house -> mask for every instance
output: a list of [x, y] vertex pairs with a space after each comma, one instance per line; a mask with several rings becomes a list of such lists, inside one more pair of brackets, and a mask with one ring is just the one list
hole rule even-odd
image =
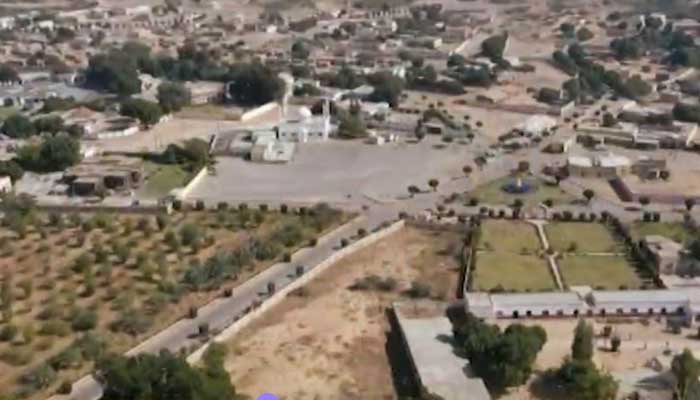
[[3, 194], [12, 192], [13, 187], [11, 179], [9, 176], [4, 176], [0, 177], [0, 193]]
[[610, 179], [626, 175], [630, 172], [631, 166], [631, 161], [626, 157], [610, 153], [606, 155], [582, 156], [573, 155], [568, 157], [567, 164], [567, 168], [569, 175], [584, 178], [591, 178], [595, 177], [599, 178]]
[[641, 246], [653, 260], [656, 267], [660, 274], [671, 275], [695, 275], [700, 273], [700, 262], [696, 260], [685, 250], [683, 245], [675, 241], [660, 235], [650, 235], [643, 238], [641, 242]]
[[67, 170], [64, 175], [63, 179], [69, 188], [69, 194], [79, 196], [96, 196], [110, 191], [117, 192], [128, 192], [141, 186], [143, 182], [144, 174], [142, 163], [138, 159], [125, 157], [119, 157], [113, 156], [90, 160], [85, 160], [79, 164]]
[[199, 81], [195, 82], [188, 82], [184, 84], [191, 91], [191, 103], [197, 105], [219, 102], [222, 98], [224, 92], [225, 84], [220, 82], [204, 81]]
[[296, 146], [294, 143], [265, 139], [256, 142], [253, 146], [250, 153], [250, 159], [255, 162], [278, 163], [285, 163], [291, 161], [295, 152]]

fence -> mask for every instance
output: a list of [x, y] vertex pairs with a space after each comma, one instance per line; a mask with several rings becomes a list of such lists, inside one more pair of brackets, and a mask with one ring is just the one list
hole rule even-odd
[[255, 308], [237, 320], [231, 325], [190, 355], [186, 360], [190, 363], [196, 363], [200, 361], [204, 353], [212, 341], [221, 342], [231, 339], [240, 331], [271, 308], [283, 301], [288, 294], [300, 287], [304, 286], [330, 267], [345, 257], [368, 246], [385, 237], [401, 230], [404, 226], [404, 221], [400, 220], [388, 227], [373, 233], [339, 250], [323, 261], [300, 278], [281, 289], [264, 301], [259, 307]]

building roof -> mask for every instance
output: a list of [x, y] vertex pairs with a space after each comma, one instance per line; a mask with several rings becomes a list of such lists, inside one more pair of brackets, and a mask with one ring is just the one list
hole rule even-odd
[[605, 304], [646, 303], [654, 302], [663, 303], [682, 303], [690, 301], [687, 294], [682, 291], [674, 290], [625, 290], [621, 291], [594, 291], [590, 294], [594, 304], [598, 306]]
[[577, 156], [573, 155], [568, 157], [568, 164], [571, 165], [579, 167], [589, 167], [589, 168], [593, 166], [593, 163], [591, 159], [587, 157], [583, 156]]
[[490, 299], [496, 309], [500, 308], [528, 306], [532, 307], [543, 306], [552, 306], [556, 305], [563, 306], [572, 306], [583, 307], [585, 303], [576, 292], [568, 292], [554, 292], [532, 293], [502, 294], [491, 294]]
[[598, 164], [602, 167], [611, 168], [628, 166], [631, 165], [630, 159], [624, 156], [616, 155], [611, 153], [609, 154], [600, 156], [596, 156], [594, 163]]
[[679, 252], [683, 251], [683, 245], [672, 240], [666, 237], [658, 235], [647, 235], [643, 239], [648, 248], [655, 253], [661, 256], [669, 257], [678, 256]]

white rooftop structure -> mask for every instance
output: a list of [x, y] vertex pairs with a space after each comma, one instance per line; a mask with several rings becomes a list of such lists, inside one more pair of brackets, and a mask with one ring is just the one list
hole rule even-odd
[[545, 132], [553, 128], [557, 123], [556, 119], [546, 115], [533, 115], [528, 118], [522, 123], [517, 126], [516, 129], [528, 135], [536, 136], [540, 136]]
[[581, 167], [591, 167], [593, 166], [593, 162], [591, 158], [584, 156], [579, 156], [573, 155], [568, 157], [568, 164], [571, 165]]

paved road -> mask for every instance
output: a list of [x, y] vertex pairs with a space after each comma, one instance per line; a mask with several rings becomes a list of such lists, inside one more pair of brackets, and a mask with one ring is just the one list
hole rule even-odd
[[[197, 318], [180, 320], [127, 352], [126, 355], [135, 355], [143, 353], [156, 353], [164, 349], [176, 352], [194, 345], [201, 345], [201, 341], [195, 334], [200, 324], [207, 323], [213, 332], [220, 331], [227, 327], [252, 304], [268, 295], [267, 286], [269, 282], [274, 282], [278, 290], [293, 281], [297, 265], [302, 265], [308, 270], [313, 268], [327, 258], [337, 250], [341, 238], [355, 236], [359, 227], [371, 231], [390, 218], [395, 217], [388, 208], [369, 209], [356, 219], [321, 238], [316, 247], [303, 249], [293, 255], [292, 263], [277, 263], [234, 289], [232, 297], [218, 299], [199, 309]], [[70, 396], [55, 396], [51, 399], [98, 400], [102, 393], [101, 387], [90, 375], [75, 383]]]

